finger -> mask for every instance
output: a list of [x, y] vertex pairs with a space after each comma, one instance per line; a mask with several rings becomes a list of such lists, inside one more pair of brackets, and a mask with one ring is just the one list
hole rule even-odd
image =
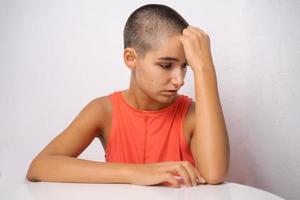
[[194, 27], [191, 26], [187, 28], [191, 31], [190, 32], [196, 35], [201, 36], [203, 33], [201, 30], [197, 29]]
[[185, 28], [184, 30], [183, 28], [182, 34], [184, 35], [188, 35], [193, 33], [192, 29], [190, 28]]
[[173, 174], [177, 174], [181, 176], [184, 181], [185, 185], [189, 185], [191, 184], [190, 181], [189, 176], [185, 169], [180, 162], [175, 162], [168, 166], [168, 168], [164, 169], [168, 172], [169, 172]]
[[179, 37], [181, 42], [182, 42], [183, 45], [184, 43], [184, 41], [185, 39], [183, 35], [182, 35]]
[[167, 173], [164, 181], [167, 181], [171, 183], [173, 187], [180, 187], [180, 185], [179, 180], [178, 180], [173, 176], [169, 173]]
[[202, 33], [196, 31], [191, 29], [192, 28], [189, 28], [183, 31], [183, 36], [185, 36], [187, 41], [189, 41], [193, 43], [200, 38]]
[[184, 163], [183, 161], [183, 166], [185, 167], [187, 172], [188, 172], [191, 182], [193, 186], [196, 186], [197, 184], [198, 175], [196, 173], [194, 168], [189, 162], [185, 161]]
[[188, 47], [186, 46], [193, 45], [195, 42], [196, 41], [192, 38], [196, 35], [190, 36], [192, 35], [182, 35], [181, 38], [181, 42], [182, 40], [183, 47]]
[[180, 163], [179, 162], [176, 168], [178, 174], [179, 173], [182, 178], [183, 178], [185, 185], [190, 186], [191, 186], [192, 182], [191, 184], [191, 180], [188, 172], [187, 172], [185, 167]]
[[187, 46], [190, 42], [187, 36], [184, 35], [180, 37], [180, 39], [184, 49], [184, 51], [186, 51], [185, 48], [186, 50]]
[[198, 31], [195, 27], [191, 26], [189, 26], [188, 29], [189, 30], [192, 32], [197, 33]]
[[196, 33], [199, 33], [206, 34], [205, 31], [204, 31], [201, 29], [197, 27], [191, 26], [187, 27], [192, 31]]
[[170, 165], [165, 169], [166, 171], [171, 173], [176, 174], [176, 173], [180, 175], [184, 181], [184, 184], [188, 186], [191, 186], [191, 181], [189, 175], [184, 166], [182, 166], [182, 162], [172, 162], [174, 163], [169, 163]]
[[200, 175], [199, 171], [195, 168], [194, 169], [196, 174], [198, 178], [198, 181], [202, 183], [205, 183], [206, 182], [204, 178]]
[[195, 34], [201, 37], [208, 37], [209, 38], [208, 34], [199, 28], [197, 27], [189, 27], [189, 30]]

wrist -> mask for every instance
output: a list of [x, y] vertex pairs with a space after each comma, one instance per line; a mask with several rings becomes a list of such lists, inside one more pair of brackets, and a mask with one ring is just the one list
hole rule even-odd
[[211, 63], [212, 64], [200, 65], [196, 65], [193, 67], [191, 67], [194, 72], [211, 72], [213, 71], [214, 73], [215, 69], [215, 68], [213, 64]]
[[196, 81], [197, 80], [199, 79], [203, 81], [206, 80], [216, 80], [216, 73], [214, 68], [197, 68], [193, 70], [193, 74]]

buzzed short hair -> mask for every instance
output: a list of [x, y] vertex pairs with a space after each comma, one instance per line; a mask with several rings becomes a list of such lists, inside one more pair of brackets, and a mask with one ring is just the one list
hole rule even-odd
[[128, 18], [125, 25], [123, 33], [124, 43], [124, 49], [128, 47], [133, 47], [142, 59], [149, 50], [153, 50], [159, 47], [162, 37], [166, 37], [171, 36], [177, 34], [182, 34], [183, 29], [189, 26], [187, 22], [178, 12], [171, 8], [165, 5], [161, 4], [147, 4], [136, 9]]

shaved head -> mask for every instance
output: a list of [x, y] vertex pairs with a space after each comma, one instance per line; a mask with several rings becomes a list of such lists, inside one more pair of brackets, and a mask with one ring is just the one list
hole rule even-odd
[[175, 10], [165, 5], [159, 4], [148, 4], [138, 8], [128, 17], [124, 30], [123, 34], [124, 40], [124, 49], [128, 47], [134, 48], [138, 55], [142, 58], [145, 56], [148, 51], [159, 49], [160, 45], [167, 37], [178, 34], [182, 34], [183, 29], [189, 26], [185, 19]]

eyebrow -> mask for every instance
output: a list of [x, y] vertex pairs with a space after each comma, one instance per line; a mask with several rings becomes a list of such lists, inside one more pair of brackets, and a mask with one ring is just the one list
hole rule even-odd
[[[162, 57], [158, 58], [159, 60], [172, 61], [177, 61], [178, 63], [179, 59], [174, 57], [170, 57], [166, 56], [168, 57]], [[187, 63], [186, 59], [184, 63], [187, 64]]]

